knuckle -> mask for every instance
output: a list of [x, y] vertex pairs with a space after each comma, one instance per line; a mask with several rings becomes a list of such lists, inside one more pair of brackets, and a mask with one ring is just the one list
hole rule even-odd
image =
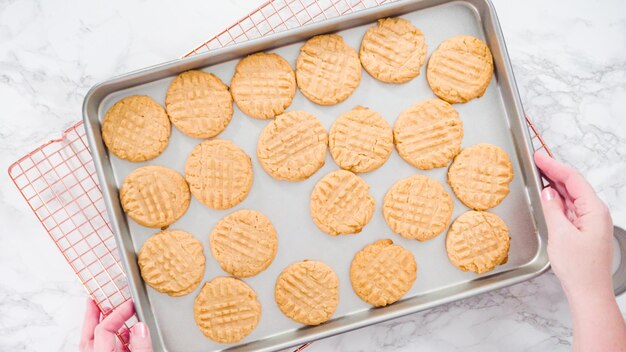
[[103, 333], [105, 333], [105, 330], [102, 325], [98, 325], [94, 330], [94, 337], [97, 338], [101, 336], [102, 336]]

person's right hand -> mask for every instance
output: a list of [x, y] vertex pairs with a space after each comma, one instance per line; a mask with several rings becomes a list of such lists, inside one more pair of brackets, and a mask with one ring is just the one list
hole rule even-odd
[[548, 253], [553, 271], [560, 280], [567, 297], [597, 293], [613, 295], [611, 270], [612, 266], [613, 225], [608, 208], [598, 197], [591, 186], [579, 172], [542, 153], [535, 153], [535, 162], [544, 175], [552, 181], [554, 188], [550, 187], [545, 188], [542, 193], [542, 203], [548, 229]]
[[[116, 335], [125, 322], [133, 316], [135, 312], [133, 302], [129, 300], [123, 303], [104, 317], [95, 303], [92, 299], [88, 298], [79, 347], [80, 352], [114, 352], [123, 350], [120, 342]], [[128, 338], [130, 342], [129, 348], [133, 352], [153, 352], [149, 329], [143, 322], [138, 322], [130, 329]]]

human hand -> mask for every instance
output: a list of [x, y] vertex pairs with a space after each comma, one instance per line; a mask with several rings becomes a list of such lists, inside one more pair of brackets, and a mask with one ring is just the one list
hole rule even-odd
[[591, 186], [580, 173], [542, 153], [535, 153], [534, 157], [536, 164], [546, 177], [552, 181], [552, 187], [548, 187], [542, 191], [542, 203], [548, 229], [548, 253], [553, 271], [559, 279], [566, 294], [570, 300], [579, 296], [613, 296], [611, 269], [612, 265], [613, 227], [608, 207], [600, 200]]
[[[118, 307], [105, 317], [102, 317], [99, 309], [93, 300], [88, 298], [79, 347], [80, 352], [113, 352], [122, 351], [122, 346], [115, 334], [135, 312], [133, 303], [130, 299]], [[132, 327], [130, 333], [130, 348], [132, 352], [152, 352], [152, 345], [148, 328], [144, 323], [139, 322]]]

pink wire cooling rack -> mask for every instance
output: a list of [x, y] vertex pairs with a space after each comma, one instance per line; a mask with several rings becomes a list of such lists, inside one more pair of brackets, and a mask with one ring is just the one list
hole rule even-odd
[[[123, 268], [120, 262], [117, 247], [109, 221], [86, 139], [82, 120], [65, 131], [59, 139], [49, 141], [18, 160], [9, 167], [9, 176], [91, 297], [105, 314], [131, 298]], [[217, 35], [199, 45], [183, 56], [185, 57], [274, 33], [373, 7], [392, 1], [384, 0], [275, 0], [269, 1]], [[534, 124], [526, 117], [531, 132], [534, 148], [551, 154]], [[138, 321], [133, 316], [118, 333], [118, 337], [128, 351], [128, 329]], [[310, 344], [305, 344], [295, 350], [300, 352]]]

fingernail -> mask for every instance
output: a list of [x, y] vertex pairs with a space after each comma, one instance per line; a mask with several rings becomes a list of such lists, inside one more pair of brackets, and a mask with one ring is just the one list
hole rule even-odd
[[134, 335], [141, 338], [144, 338], [148, 336], [148, 329], [145, 323], [141, 322], [139, 322], [135, 324], [132, 329]]
[[557, 194], [555, 190], [550, 187], [544, 189], [542, 193], [544, 200], [549, 201], [550, 201], [556, 198]]

